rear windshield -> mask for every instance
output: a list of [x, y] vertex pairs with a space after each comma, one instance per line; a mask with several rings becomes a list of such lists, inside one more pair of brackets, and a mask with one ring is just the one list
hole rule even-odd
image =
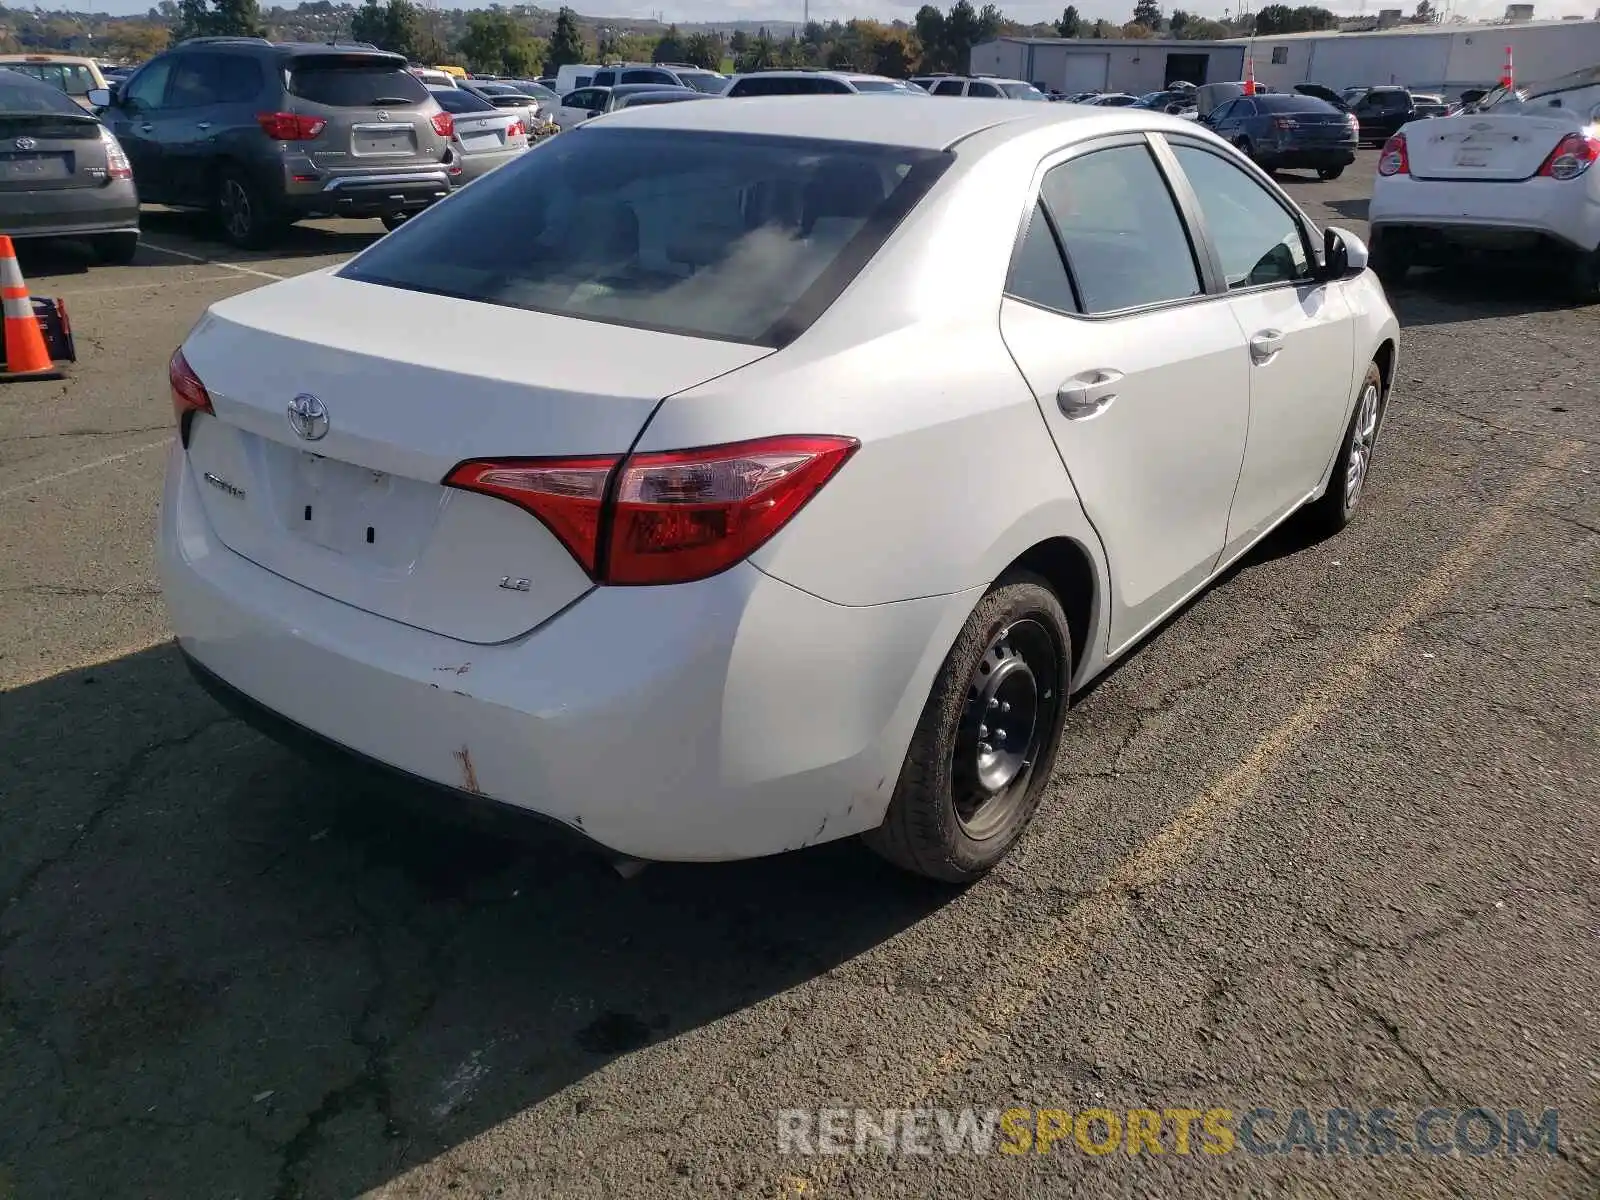
[[64, 93], [48, 86], [30, 85], [18, 77], [8, 81], [2, 77], [16, 68], [8, 67], [6, 71], [0, 71], [0, 114], [58, 114], [82, 117], [88, 114]]
[[1258, 111], [1262, 113], [1293, 113], [1340, 114], [1341, 110], [1317, 97], [1300, 94], [1275, 94], [1255, 95], [1254, 101]]
[[835, 80], [812, 76], [788, 76], [766, 77], [756, 76], [742, 79], [730, 89], [729, 96], [783, 95], [794, 94], [846, 94], [850, 89]]
[[950, 156], [938, 151], [750, 135], [590, 126], [554, 139], [397, 230], [343, 268], [344, 278], [585, 319], [777, 347], [796, 337], [828, 307], [948, 165]]
[[488, 101], [463, 89], [455, 88], [445, 89], [431, 89], [431, 93], [445, 113], [458, 114], [496, 111], [495, 106]]
[[404, 67], [369, 58], [329, 56], [292, 60], [289, 89], [292, 95], [316, 104], [337, 107], [378, 107], [383, 105], [419, 104], [430, 98], [427, 86]]
[[685, 86], [706, 94], [720, 94], [727, 85], [728, 81], [724, 76], [710, 72], [698, 72], [678, 71], [676, 73]]
[[86, 96], [89, 91], [99, 86], [88, 65], [56, 62], [46, 63], [13, 63], [4, 64], [7, 68], [25, 74], [49, 84], [72, 96]]

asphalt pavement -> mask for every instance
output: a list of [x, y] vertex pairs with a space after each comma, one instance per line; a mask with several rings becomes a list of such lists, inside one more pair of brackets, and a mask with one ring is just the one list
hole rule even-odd
[[[67, 298], [81, 358], [73, 377], [0, 392], [0, 1197], [832, 1196], [1600, 1197], [1600, 372], [1600, 309], [1566, 308], [1541, 276], [1511, 266], [1419, 277], [1392, 296], [1404, 326], [1398, 384], [1361, 517], [1322, 545], [1276, 535], [1076, 704], [1058, 775], [1033, 831], [996, 876], [960, 893], [903, 878], [851, 843], [750, 864], [651, 867], [630, 881], [566, 845], [456, 825], [363, 773], [310, 766], [226, 716], [190, 682], [170, 646], [150, 550], [171, 416], [165, 361], [212, 300], [340, 261], [382, 232], [375, 222], [313, 222], [271, 254], [227, 252], [196, 218], [150, 212], [137, 264], [104, 268], [68, 249], [28, 252], [22, 264], [33, 292]], [[1314, 217], [1362, 232], [1372, 153], [1338, 182], [1283, 177]], [[940, 1137], [967, 1109], [1005, 1114], [989, 1153], [944, 1153]], [[883, 1153], [875, 1140], [887, 1109], [932, 1128], [936, 1153]], [[1511, 1155], [1511, 1109], [1556, 1126]], [[1397, 1114], [1386, 1154], [1367, 1136], [1375, 1109]], [[1331, 1109], [1356, 1114], [1363, 1137], [1333, 1137]], [[1132, 1133], [1152, 1112], [1160, 1153]]]

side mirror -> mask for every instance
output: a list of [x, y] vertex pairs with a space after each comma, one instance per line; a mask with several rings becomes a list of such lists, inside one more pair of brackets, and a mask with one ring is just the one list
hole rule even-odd
[[1332, 226], [1325, 228], [1323, 278], [1329, 281], [1356, 277], [1367, 269], [1369, 256], [1367, 246], [1359, 237], [1348, 231]]
[[86, 98], [94, 108], [107, 108], [113, 103], [113, 92], [107, 88], [99, 88], [88, 91]]
[[596, 109], [587, 110], [587, 118], [595, 118], [601, 116], [604, 110]]

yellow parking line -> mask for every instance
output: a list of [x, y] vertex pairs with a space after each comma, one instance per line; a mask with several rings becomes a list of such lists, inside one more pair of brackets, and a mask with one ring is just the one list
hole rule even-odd
[[[1026, 944], [1034, 953], [1017, 956], [980, 994], [974, 1008], [983, 1025], [964, 1042], [950, 1047], [920, 1070], [921, 1086], [902, 1106], [911, 1108], [934, 1094], [951, 1078], [1010, 1036], [1016, 1021], [1094, 938], [1112, 931], [1123, 922], [1132, 893], [1161, 881], [1195, 853], [1220, 823], [1248, 802], [1291, 750], [1366, 686], [1375, 668], [1398, 649], [1407, 630], [1450, 594], [1472, 568], [1504, 538], [1513, 520], [1584, 447], [1570, 440], [1552, 449], [1519, 486], [1474, 525], [1465, 538], [1447, 551], [1397, 608], [1360, 642], [1355, 653], [1334, 665], [1330, 677], [1280, 724], [1262, 736], [1240, 762], [1106, 877], [1095, 891], [1029, 934]], [[844, 1168], [847, 1159], [826, 1159], [806, 1177], [786, 1174], [776, 1189], [784, 1196], [813, 1195]]]

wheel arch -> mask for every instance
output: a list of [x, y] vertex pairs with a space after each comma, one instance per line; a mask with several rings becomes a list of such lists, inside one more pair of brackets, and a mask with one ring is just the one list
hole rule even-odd
[[1056, 595], [1067, 615], [1074, 653], [1073, 674], [1075, 687], [1081, 682], [1079, 676], [1086, 663], [1097, 656], [1092, 651], [1105, 640], [1097, 636], [1103, 590], [1097, 561], [1080, 542], [1070, 537], [1057, 535], [1038, 542], [1011, 560], [997, 578], [1016, 572], [1027, 572], [1041, 577]]

